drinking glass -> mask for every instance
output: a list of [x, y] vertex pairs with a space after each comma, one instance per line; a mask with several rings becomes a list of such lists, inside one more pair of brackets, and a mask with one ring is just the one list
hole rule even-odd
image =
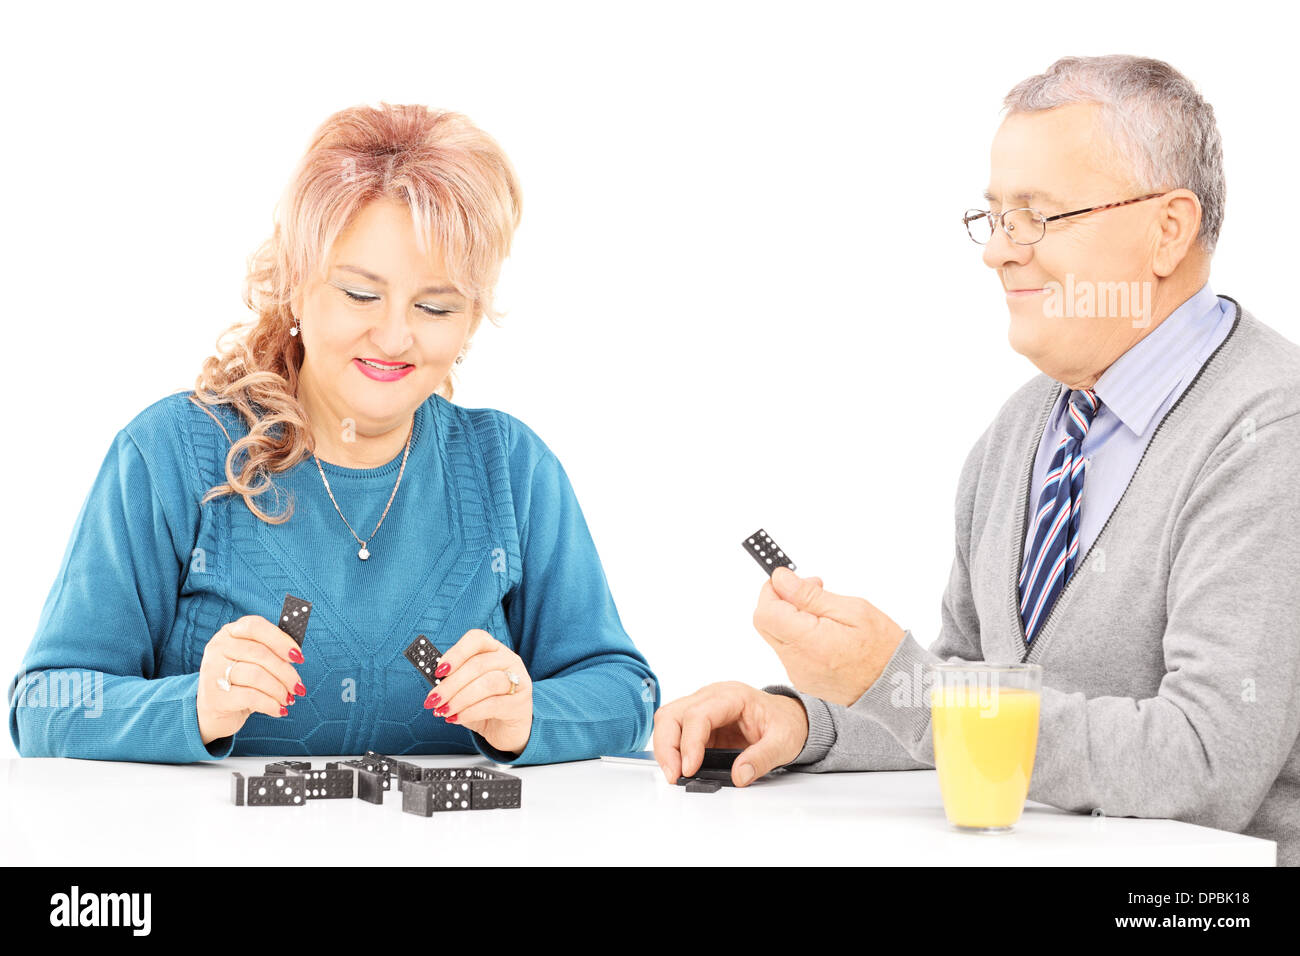
[[935, 680], [930, 692], [935, 764], [948, 823], [962, 830], [986, 833], [1009, 832], [1020, 818], [1031, 780], [1037, 742], [1041, 692], [1041, 665], [1024, 663], [994, 664], [979, 662], [954, 662], [935, 665]]

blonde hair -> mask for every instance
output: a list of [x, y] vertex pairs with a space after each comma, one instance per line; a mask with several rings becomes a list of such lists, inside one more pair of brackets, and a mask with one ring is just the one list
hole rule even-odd
[[[323, 280], [330, 248], [360, 210], [375, 199], [395, 199], [409, 206], [420, 252], [441, 251], [449, 281], [473, 303], [468, 335], [472, 337], [484, 315], [496, 325], [502, 314], [493, 308], [492, 294], [521, 214], [521, 194], [515, 171], [498, 144], [461, 114], [421, 106], [380, 103], [378, 107], [357, 106], [334, 113], [318, 128], [280, 200], [272, 236], [249, 258], [242, 299], [258, 317], [232, 325], [217, 338], [217, 353], [205, 359], [190, 399], [222, 425], [209, 407], [229, 404], [249, 425], [249, 434], [232, 443], [224, 462], [226, 481], [208, 490], [200, 504], [226, 494], [239, 494], [258, 519], [277, 525], [290, 519], [293, 507], [274, 517], [257, 506], [254, 499], [274, 485], [271, 475], [293, 467], [315, 449], [305, 412], [296, 398], [303, 353], [302, 337], [289, 335], [294, 321], [290, 303], [315, 269]], [[450, 399], [454, 391], [450, 374], [436, 392]]]

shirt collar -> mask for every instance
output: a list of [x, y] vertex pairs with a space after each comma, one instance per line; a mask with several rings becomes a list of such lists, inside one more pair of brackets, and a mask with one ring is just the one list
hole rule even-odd
[[[1097, 380], [1093, 388], [1105, 408], [1109, 408], [1138, 438], [1144, 434], [1156, 412], [1189, 371], [1204, 340], [1220, 313], [1220, 303], [1207, 282], [1139, 341], [1112, 363]], [[1071, 391], [1064, 388], [1052, 419], [1058, 425]]]

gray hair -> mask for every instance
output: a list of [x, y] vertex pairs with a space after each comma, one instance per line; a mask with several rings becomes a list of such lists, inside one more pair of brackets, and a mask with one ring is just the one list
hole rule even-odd
[[1198, 241], [1208, 255], [1213, 253], [1224, 216], [1226, 192], [1221, 141], [1213, 110], [1184, 75], [1162, 60], [1127, 55], [1110, 55], [1091, 57], [1063, 57], [1052, 64], [1045, 73], [1022, 80], [1006, 95], [1003, 105], [1009, 114], [1039, 111], [1080, 102], [1100, 103], [1101, 123], [1132, 176], [1132, 184], [1141, 194], [1185, 187], [1197, 195], [1203, 210]]

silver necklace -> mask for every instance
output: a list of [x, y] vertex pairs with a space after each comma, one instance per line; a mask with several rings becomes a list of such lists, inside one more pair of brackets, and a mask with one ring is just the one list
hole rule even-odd
[[332, 493], [329, 483], [318, 458], [313, 454], [315, 460], [323, 482], [336, 511], [360, 546], [358, 557], [363, 561], [367, 560], [370, 555], [367, 545], [377, 532], [387, 514], [401, 482], [408, 456], [414, 429], [414, 420], [413, 418], [411, 430], [408, 436], [399, 474], [392, 493], [378, 522], [368, 539], [364, 541], [358, 537], [342, 513]]

